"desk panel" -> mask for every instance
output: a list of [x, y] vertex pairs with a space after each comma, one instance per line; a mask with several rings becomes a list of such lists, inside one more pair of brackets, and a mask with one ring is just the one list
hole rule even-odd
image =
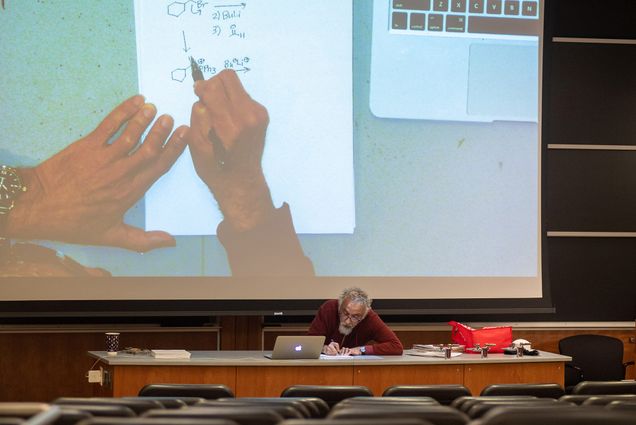
[[388, 387], [394, 385], [442, 384], [463, 384], [464, 365], [458, 364], [451, 365], [432, 365], [422, 366], [414, 365], [360, 366], [354, 367], [354, 372], [353, 381], [354, 385], [361, 385], [366, 386], [371, 389], [375, 396], [381, 396], [384, 390]]
[[353, 385], [353, 369], [351, 365], [341, 366], [263, 366], [237, 367], [237, 380], [236, 397], [278, 397], [284, 389], [292, 385]]
[[129, 396], [136, 396], [141, 388], [146, 384], [159, 383], [180, 383], [203, 384], [224, 384], [231, 388], [236, 394], [236, 367], [230, 366], [220, 366], [216, 367], [204, 366], [145, 366], [115, 366], [111, 372], [112, 382], [112, 396], [116, 397]]
[[493, 384], [520, 383], [557, 383], [563, 387], [564, 383], [564, 367], [563, 362], [551, 362], [549, 363], [509, 363], [504, 365], [500, 364], [467, 364], [464, 368], [464, 385], [471, 390], [472, 395], [479, 395], [482, 389], [487, 386]]

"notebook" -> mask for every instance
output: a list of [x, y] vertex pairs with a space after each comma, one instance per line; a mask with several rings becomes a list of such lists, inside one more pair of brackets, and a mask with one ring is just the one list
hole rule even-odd
[[278, 336], [276, 339], [273, 351], [271, 355], [265, 355], [265, 357], [275, 360], [280, 359], [319, 359], [324, 344], [325, 338], [324, 336]]
[[543, 0], [374, 0], [370, 84], [370, 109], [375, 116], [383, 118], [397, 118], [487, 122], [499, 120], [536, 122], [538, 117], [539, 71], [539, 50], [542, 27]]

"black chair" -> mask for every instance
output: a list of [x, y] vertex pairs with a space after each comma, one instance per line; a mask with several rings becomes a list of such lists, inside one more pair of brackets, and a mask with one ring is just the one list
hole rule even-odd
[[636, 402], [632, 402], [619, 400], [613, 400], [604, 407], [609, 410], [616, 410], [632, 412], [632, 414], [636, 415]]
[[498, 407], [509, 407], [548, 408], [568, 406], [572, 406], [572, 404], [560, 402], [554, 399], [548, 398], [537, 398], [532, 400], [502, 401], [480, 401], [472, 405], [466, 412], [471, 419], [477, 419], [481, 417], [486, 413], [491, 410]]
[[133, 410], [129, 407], [120, 405], [92, 404], [69, 404], [65, 405], [58, 405], [62, 410], [69, 409], [84, 412], [96, 417], [135, 417], [137, 416]]
[[595, 395], [591, 396], [581, 404], [587, 406], [604, 406], [614, 401], [618, 401], [631, 402], [636, 403], [636, 394], [611, 394], [607, 395]]
[[456, 399], [451, 403], [451, 407], [452, 407], [464, 412], [468, 412], [471, 407], [477, 403], [485, 401], [505, 401], [513, 403], [519, 400], [523, 401], [528, 400], [535, 400], [538, 398], [534, 396], [464, 396]]
[[137, 415], [139, 415], [148, 410], [163, 408], [163, 405], [159, 402], [155, 400], [130, 399], [101, 397], [89, 397], [85, 398], [79, 397], [61, 397], [53, 401], [52, 404], [61, 406], [66, 405], [79, 406], [88, 405], [123, 406], [129, 408]]
[[572, 390], [572, 394], [592, 394], [596, 395], [619, 394], [636, 394], [636, 381], [608, 381], [604, 382], [584, 381], [576, 385]]
[[533, 407], [499, 407], [488, 412], [478, 421], [479, 425], [507, 425], [511, 424], [518, 425], [600, 425], [634, 425], [634, 416], [629, 412], [610, 411], [594, 407], [580, 406], [564, 406], [559, 408], [553, 408], [549, 409]]
[[455, 384], [450, 384], [448, 385], [397, 385], [386, 388], [382, 395], [384, 396], [399, 397], [425, 396], [433, 398], [443, 405], [450, 405], [454, 399], [464, 396], [470, 396], [472, 395], [469, 389], [463, 385]]
[[[319, 413], [318, 410], [312, 402], [305, 402], [306, 399], [296, 398], [264, 397], [242, 397], [240, 398], [224, 398], [216, 400], [219, 402], [226, 402], [230, 404], [237, 404], [261, 406], [278, 406], [280, 405], [292, 408], [294, 410], [303, 418], [318, 417]], [[287, 419], [291, 419], [293, 417], [282, 415]], [[204, 406], [209, 402], [204, 402], [200, 404]]]
[[110, 418], [102, 417], [93, 417], [76, 423], [76, 425], [238, 425], [237, 422], [227, 419], [215, 419], [205, 418], [201, 419], [191, 418], [174, 418], [144, 417], [122, 418], [114, 417]]
[[386, 406], [358, 406], [332, 410], [326, 419], [365, 419], [384, 418], [392, 420], [395, 418], [406, 418], [421, 419], [429, 422], [435, 425], [464, 425], [469, 422], [469, 418], [466, 414], [448, 406], [436, 405], [424, 405], [418, 406], [408, 405], [404, 406], [396, 405], [388, 405]]
[[189, 398], [187, 401], [182, 398], [170, 397], [146, 397], [133, 396], [129, 397], [122, 397], [123, 399], [136, 400], [149, 400], [157, 402], [161, 404], [165, 408], [172, 409], [176, 409], [185, 407], [189, 405], [204, 401], [204, 399], [200, 398]]
[[623, 343], [620, 339], [603, 335], [585, 334], [567, 337], [560, 340], [558, 344], [559, 353], [572, 357], [572, 361], [566, 363], [565, 380], [566, 393], [581, 381], [619, 381], [624, 379], [627, 366], [634, 365], [633, 361], [623, 363]]
[[361, 419], [349, 418], [347, 419], [305, 419], [301, 420], [293, 419], [285, 420], [277, 425], [435, 425], [428, 420], [413, 418], [363, 418]]
[[517, 395], [528, 395], [545, 398], [551, 398], [558, 399], [564, 395], [565, 395], [565, 391], [559, 384], [553, 383], [548, 383], [544, 384], [493, 384], [485, 387], [480, 394], [482, 396], [494, 396]]
[[328, 404], [330, 408], [339, 402], [347, 398], [361, 396], [374, 396], [370, 389], [364, 386], [343, 386], [321, 385], [293, 385], [283, 390], [280, 397], [316, 397], [322, 399]]
[[233, 421], [240, 425], [276, 425], [284, 419], [281, 415], [269, 408], [254, 406], [228, 406], [224, 407], [191, 407], [184, 409], [166, 409], [146, 411], [142, 417], [156, 417], [176, 419], [184, 418], [201, 419], [228, 419]]
[[441, 405], [438, 401], [431, 397], [424, 396], [402, 397], [383, 396], [381, 397], [369, 397], [365, 396], [363, 397], [354, 397], [345, 399], [336, 404], [332, 409], [351, 407], [376, 406], [390, 406], [397, 405], [404, 406], [411, 405], [415, 406], [430, 405]]
[[330, 408], [328, 404], [323, 400], [319, 398], [315, 397], [286, 397], [285, 399], [298, 401], [304, 404], [309, 410], [311, 414], [310, 417], [313, 418], [324, 418], [329, 412]]
[[190, 397], [198, 397], [210, 400], [214, 399], [234, 397], [234, 394], [230, 388], [222, 384], [148, 384], [139, 391], [138, 396], [147, 397], [165, 396], [170, 397], [177, 397], [181, 396]]
[[217, 407], [223, 408], [232, 407], [238, 407], [236, 408], [244, 407], [248, 408], [255, 407], [264, 407], [277, 413], [284, 419], [301, 419], [306, 417], [294, 406], [287, 404], [271, 402], [255, 404], [246, 401], [230, 400], [207, 400], [203, 402], [191, 407], [190, 410], [202, 408]]

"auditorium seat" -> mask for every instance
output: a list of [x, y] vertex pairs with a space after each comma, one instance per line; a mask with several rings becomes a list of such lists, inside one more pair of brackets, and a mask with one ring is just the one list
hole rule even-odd
[[340, 401], [350, 397], [363, 396], [374, 396], [370, 389], [364, 386], [343, 386], [321, 385], [293, 385], [283, 390], [280, 397], [317, 397], [323, 400], [328, 404], [330, 408]]
[[488, 412], [478, 421], [474, 421], [475, 424], [484, 425], [508, 425], [512, 424], [517, 425], [634, 425], [634, 417], [631, 413], [610, 411], [593, 407], [585, 406], [576, 406], [572, 405], [559, 408], [553, 408], [549, 409], [530, 407], [499, 407]]
[[632, 412], [632, 414], [636, 415], [636, 402], [625, 401], [617, 400], [613, 400], [604, 407], [609, 410], [616, 410]]
[[133, 396], [135, 397], [122, 397], [123, 399], [140, 400], [150, 400], [158, 402], [165, 408], [170, 409], [178, 408], [182, 408], [199, 402], [204, 401], [204, 399], [195, 397], [158, 397], [160, 396], [154, 397], [149, 396], [147, 397]]
[[[263, 406], [267, 406], [271, 405], [276, 406], [284, 406], [289, 407], [296, 411], [300, 416], [300, 418], [318, 417], [314, 415], [320, 414], [314, 404], [304, 402], [303, 399], [296, 398], [264, 397], [243, 397], [241, 398], [225, 398], [219, 399], [216, 401], [231, 404], [237, 404]], [[208, 402], [203, 402], [201, 405], [205, 406]], [[284, 414], [283, 417], [288, 418]]]
[[382, 396], [402, 397], [409, 396], [426, 396], [431, 397], [438, 401], [440, 404], [449, 405], [457, 398], [463, 396], [470, 396], [472, 395], [469, 389], [463, 385], [455, 384], [451, 384], [447, 385], [397, 385], [386, 388]]
[[518, 400], [533, 400], [538, 398], [534, 396], [464, 396], [456, 399], [451, 403], [451, 407], [455, 408], [461, 411], [466, 412], [476, 403], [483, 401], [495, 401], [500, 400], [505, 401], [514, 402]]
[[221, 384], [148, 384], [139, 391], [139, 396], [169, 396], [173, 397], [177, 396], [198, 397], [210, 400], [226, 397], [235, 397], [232, 391], [228, 386]]
[[282, 416], [271, 409], [266, 407], [252, 406], [198, 407], [196, 405], [183, 409], [171, 409], [151, 410], [144, 413], [142, 417], [158, 417], [178, 419], [178, 418], [211, 419], [228, 419], [233, 421], [240, 425], [275, 425], [284, 419]]
[[577, 384], [572, 390], [572, 394], [636, 394], [636, 381], [584, 381]]
[[592, 395], [581, 404], [587, 406], [604, 406], [614, 401], [636, 402], [636, 394], [609, 394], [605, 395]]
[[90, 404], [67, 404], [58, 406], [63, 410], [68, 409], [77, 410], [88, 413], [93, 416], [104, 417], [135, 417], [137, 416], [131, 408], [122, 405]]
[[219, 408], [234, 407], [239, 408], [244, 407], [248, 408], [255, 407], [262, 407], [273, 411], [279, 414], [284, 419], [302, 419], [306, 417], [295, 407], [289, 404], [285, 404], [272, 402], [255, 403], [251, 404], [247, 401], [229, 400], [221, 401], [223, 400], [208, 400], [191, 407], [190, 410], [195, 409], [213, 407], [221, 407]]
[[543, 384], [493, 384], [485, 387], [480, 394], [482, 396], [493, 396], [516, 395], [529, 395], [538, 397], [558, 399], [564, 395], [565, 395], [565, 391], [559, 384], [553, 383], [545, 383]]
[[576, 406], [570, 403], [560, 402], [558, 400], [550, 398], [539, 398], [532, 400], [502, 401], [481, 401], [474, 404], [470, 407], [466, 413], [472, 419], [476, 419], [481, 418], [484, 414], [493, 409], [500, 407], [525, 407], [531, 409], [539, 408], [542, 409], [549, 409]]
[[137, 416], [148, 410], [163, 408], [163, 405], [158, 401], [152, 400], [116, 398], [100, 397], [89, 397], [85, 398], [79, 397], [61, 397], [53, 401], [52, 404], [57, 405], [71, 405], [75, 407], [86, 405], [93, 405], [98, 406], [102, 405], [109, 406], [123, 406], [132, 410]]
[[227, 419], [215, 419], [205, 418], [201, 419], [191, 418], [171, 418], [149, 417], [116, 418], [114, 417], [109, 418], [103, 417], [93, 417], [75, 424], [78, 425], [238, 425], [237, 422]]
[[300, 402], [307, 406], [311, 413], [311, 418], [324, 418], [329, 412], [330, 408], [328, 404], [323, 400], [319, 398], [315, 397], [285, 397], [285, 399], [290, 400], [295, 400]]
[[393, 418], [409, 418], [422, 419], [430, 422], [436, 425], [464, 425], [469, 422], [469, 417], [465, 414], [449, 406], [435, 405], [422, 405], [418, 406], [408, 405], [403, 406], [399, 405], [388, 405], [384, 406], [374, 405], [369, 405], [365, 406], [358, 406], [339, 409], [333, 409], [327, 417], [327, 419], [361, 419], [384, 418], [393, 420]]
[[368, 418], [358, 419], [354, 418], [342, 419], [337, 419], [330, 418], [326, 419], [309, 419], [299, 420], [295, 419], [285, 420], [277, 425], [436, 425], [424, 419], [410, 418], [392, 418], [388, 420], [385, 418]]
[[439, 405], [439, 402], [431, 397], [427, 397], [423, 396], [419, 397], [373, 397], [364, 396], [360, 397], [353, 397], [345, 399], [337, 403], [332, 409], [351, 407], [378, 406], [389, 406], [398, 405], [402, 406], [413, 405], [417, 406], [426, 405]]

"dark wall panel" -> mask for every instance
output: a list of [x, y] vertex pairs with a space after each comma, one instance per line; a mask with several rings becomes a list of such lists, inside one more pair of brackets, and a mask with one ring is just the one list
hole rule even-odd
[[636, 45], [626, 44], [607, 45], [601, 44], [552, 43], [549, 52], [549, 75], [543, 76], [550, 81], [547, 103], [549, 112], [547, 131], [543, 138], [546, 142], [552, 144], [572, 143], [579, 144], [632, 145], [636, 144], [636, 81]]
[[606, 231], [619, 232], [636, 231], [636, 151], [560, 150], [552, 149], [548, 151], [544, 167], [548, 183], [545, 193], [545, 207], [544, 220], [548, 231]]

